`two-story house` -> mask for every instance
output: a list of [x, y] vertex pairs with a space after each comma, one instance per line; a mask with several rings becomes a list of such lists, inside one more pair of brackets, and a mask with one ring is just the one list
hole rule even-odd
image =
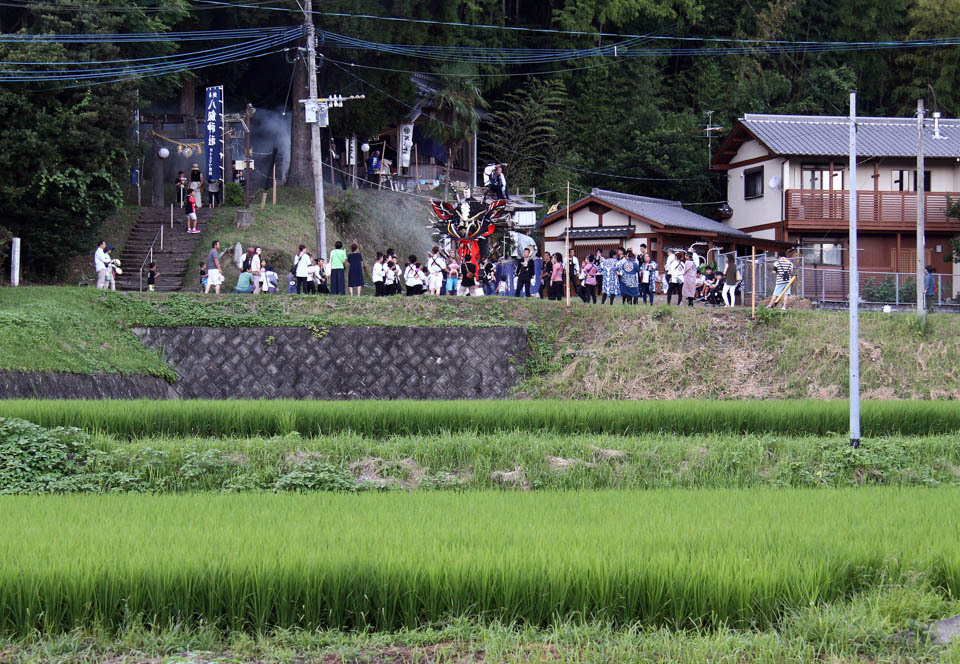
[[[841, 269], [848, 265], [847, 243], [849, 228], [849, 118], [841, 116], [746, 115], [738, 121], [711, 161], [714, 169], [727, 172], [727, 195], [732, 214], [725, 223], [759, 238], [788, 242], [800, 247], [806, 264]], [[857, 165], [859, 266], [862, 271], [916, 273], [917, 173], [918, 128], [916, 118], [862, 118], [857, 119]], [[925, 262], [934, 266], [939, 273], [960, 274], [952, 260], [950, 238], [960, 236], [960, 221], [946, 216], [949, 198], [960, 199], [960, 119], [926, 119], [924, 132], [925, 172]]]

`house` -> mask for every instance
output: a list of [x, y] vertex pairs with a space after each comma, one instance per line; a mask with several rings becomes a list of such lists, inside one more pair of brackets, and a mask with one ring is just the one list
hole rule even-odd
[[[570, 245], [580, 259], [599, 250], [605, 254], [610, 250], [621, 246], [639, 252], [640, 244], [645, 244], [654, 259], [662, 265], [668, 249], [687, 249], [696, 243], [699, 254], [704, 255], [711, 249], [731, 250], [749, 248], [754, 239], [747, 233], [686, 209], [678, 201], [641, 196], [594, 188], [591, 193], [570, 205]], [[562, 208], [540, 220], [536, 228], [543, 232], [544, 251], [563, 253], [567, 228], [567, 208]], [[772, 248], [779, 244], [774, 241], [760, 241], [765, 248]]]
[[[839, 269], [848, 267], [849, 201], [849, 117], [841, 116], [746, 115], [737, 122], [712, 159], [713, 169], [727, 172], [728, 226], [758, 238], [778, 240], [800, 246], [805, 265]], [[864, 117], [857, 120], [857, 165], [859, 270], [916, 274], [917, 174], [917, 119]], [[926, 119], [924, 135], [925, 169], [925, 263], [955, 277], [960, 271], [952, 261], [950, 239], [960, 236], [960, 221], [946, 217], [949, 198], [960, 199], [960, 119]]]

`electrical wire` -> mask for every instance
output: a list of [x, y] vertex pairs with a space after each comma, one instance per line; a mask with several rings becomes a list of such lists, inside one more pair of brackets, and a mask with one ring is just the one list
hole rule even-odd
[[40, 33], [0, 33], [0, 42], [61, 43], [114, 43], [118, 42], [199, 41], [232, 40], [282, 33], [299, 26], [279, 26], [277, 27], [248, 28], [225, 30], [210, 30], [171, 32], [111, 33], [46, 34]]

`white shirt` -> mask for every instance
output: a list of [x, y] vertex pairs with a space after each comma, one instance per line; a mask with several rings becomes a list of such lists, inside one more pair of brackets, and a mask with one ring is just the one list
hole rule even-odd
[[423, 281], [423, 275], [419, 268], [415, 264], [411, 264], [406, 267], [404, 278], [407, 286], [413, 286], [422, 285]]
[[444, 262], [440, 255], [436, 254], [437, 255], [430, 255], [428, 259], [428, 273], [432, 275], [442, 272], [444, 268]]
[[372, 282], [377, 283], [382, 282], [384, 279], [385, 265], [381, 262], [375, 262], [372, 269]]
[[390, 268], [385, 266], [384, 273], [384, 282], [387, 286], [393, 284], [396, 280], [396, 267]]
[[95, 253], [95, 270], [98, 271], [106, 269], [106, 263], [108, 259], [106, 252], [102, 248], [98, 247]]
[[308, 268], [310, 267], [311, 261], [310, 257], [305, 253], [299, 255], [295, 258], [296, 272], [294, 276], [299, 277], [305, 277], [309, 276]]
[[259, 255], [253, 254], [251, 258], [250, 272], [252, 273], [255, 278], [259, 278], [262, 275], [256, 274], [261, 271], [261, 260]]
[[316, 264], [311, 264], [307, 269], [307, 275], [308, 279], [312, 279], [314, 282], [319, 283], [320, 270], [320, 266]]

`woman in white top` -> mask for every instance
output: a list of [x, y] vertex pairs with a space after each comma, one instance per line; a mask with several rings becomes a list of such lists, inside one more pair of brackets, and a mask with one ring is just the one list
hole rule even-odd
[[262, 268], [262, 249], [256, 246], [254, 253], [251, 257], [250, 267], [249, 271], [253, 278], [254, 293], [266, 292], [267, 288], [264, 283], [265, 277], [265, 272]]
[[443, 273], [445, 269], [445, 262], [440, 253], [440, 247], [434, 246], [427, 260], [428, 284], [428, 289], [430, 294], [440, 296], [443, 283]]

